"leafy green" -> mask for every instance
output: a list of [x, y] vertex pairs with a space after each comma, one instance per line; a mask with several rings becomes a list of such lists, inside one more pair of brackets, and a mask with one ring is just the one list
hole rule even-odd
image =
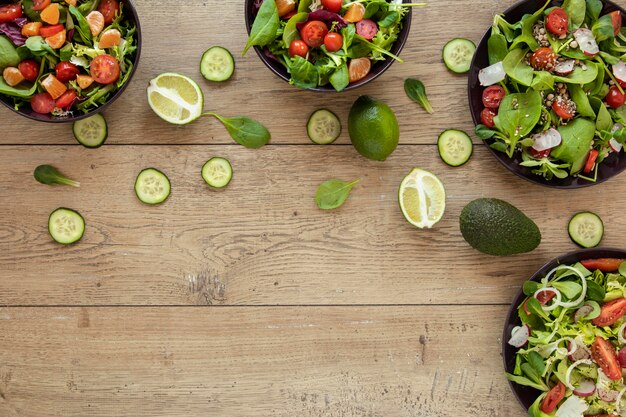
[[534, 74], [533, 70], [525, 61], [527, 50], [518, 48], [510, 51], [503, 60], [503, 67], [506, 74], [515, 81], [526, 86], [531, 86]]
[[531, 88], [539, 91], [552, 90], [554, 89], [554, 85], [555, 81], [554, 76], [550, 73], [546, 71], [538, 71], [533, 74], [535, 75], [531, 84]]
[[382, 28], [387, 28], [397, 23], [400, 18], [400, 14], [396, 11], [392, 11], [385, 15], [383, 19], [378, 22], [378, 26]]
[[291, 82], [298, 87], [306, 89], [315, 87], [318, 85], [319, 75], [317, 68], [309, 61], [299, 56], [295, 56], [289, 67], [290, 72], [292, 77]]
[[335, 90], [339, 92], [346, 88], [349, 84], [349, 72], [347, 64], [344, 61], [332, 74], [329, 80], [331, 84], [335, 89]]
[[33, 54], [33, 55], [41, 57], [50, 54], [54, 56], [58, 57], [57, 52], [49, 46], [41, 36], [31, 36], [33, 37], [28, 37], [25, 43], [25, 47], [29, 49]]
[[596, 120], [596, 130], [601, 131], [610, 131], [613, 127], [614, 124], [611, 116], [605, 104], [601, 102]]
[[298, 9], [298, 13], [305, 12], [307, 13], [310, 12], [310, 7], [312, 3], [312, 0], [299, 0]]
[[504, 59], [508, 53], [508, 48], [506, 39], [504, 35], [500, 33], [493, 33], [488, 40], [488, 54], [489, 64], [492, 65], [504, 60]]
[[431, 114], [434, 112], [432, 106], [429, 101], [426, 92], [425, 86], [421, 81], [416, 79], [409, 78], [405, 80], [404, 85], [405, 92], [409, 98], [422, 106], [427, 112]]
[[365, 19], [369, 19], [372, 17], [379, 11], [380, 7], [376, 2], [371, 2], [366, 5], [365, 9], [365, 13], [363, 17]]
[[80, 183], [65, 177], [65, 176], [54, 167], [50, 165], [40, 165], [35, 169], [34, 174], [34, 178], [39, 182], [43, 184], [49, 185], [56, 184], [63, 185], [67, 185], [75, 187], [80, 187]]
[[496, 119], [500, 130], [508, 135], [506, 142], [509, 147], [508, 154], [512, 157], [519, 139], [529, 134], [538, 122], [542, 111], [542, 102], [540, 94], [536, 91], [530, 90], [526, 93], [517, 93], [506, 95], [502, 101]]
[[204, 114], [212, 116], [219, 120], [227, 130], [232, 138], [239, 144], [247, 148], [259, 148], [267, 144], [271, 138], [270, 132], [260, 123], [248, 117], [241, 116], [229, 118], [223, 117], [215, 113], [210, 112]]
[[586, 19], [587, 23], [591, 26], [591, 22], [597, 21], [599, 17], [603, 7], [601, 0], [586, 0]]
[[580, 27], [583, 23], [585, 18], [586, 10], [586, 0], [565, 0], [562, 5], [562, 8], [567, 12], [569, 19], [569, 27], [572, 32]]
[[16, 49], [10, 40], [5, 36], [0, 36], [0, 71], [7, 67], [14, 67], [18, 65], [21, 60], [19, 55]]
[[584, 63], [586, 64], [586, 70], [581, 67], [576, 67], [572, 73], [565, 77], [559, 76], [555, 76], [555, 80], [558, 82], [561, 82], [573, 84], [586, 84], [596, 80], [598, 73], [598, 66], [591, 62]]
[[533, 51], [537, 49], [539, 45], [533, 34], [533, 27], [542, 16], [544, 11], [550, 2], [549, 0], [544, 4], [544, 6], [531, 15], [524, 15], [521, 20], [522, 28], [522, 33], [513, 41], [510, 49], [516, 48], [520, 44], [524, 43]]
[[79, 25], [75, 25], [75, 34], [78, 34], [84, 44], [88, 46], [93, 46], [93, 40], [90, 29], [89, 24], [84, 15], [74, 6], [69, 6], [69, 11]]
[[297, 13], [288, 20], [283, 32], [283, 41], [286, 47], [290, 47], [289, 46], [293, 40], [300, 39], [299, 33], [297, 29], [296, 24], [299, 22], [305, 21], [308, 17], [308, 13]]
[[264, 0], [259, 10], [252, 26], [248, 41], [241, 55], [245, 55], [249, 48], [253, 46], [266, 46], [275, 40], [278, 36], [278, 30], [280, 26], [280, 21], [278, 11], [275, 0]]
[[592, 27], [592, 31], [595, 38], [597, 42], [601, 42], [605, 40], [610, 39], [615, 37], [613, 25], [611, 16], [607, 14], [599, 18]]
[[552, 151], [551, 155], [556, 158], [572, 164], [571, 173], [575, 173], [581, 170], [583, 166], [592, 143], [595, 133], [595, 123], [583, 118], [579, 118], [565, 126], [559, 126], [558, 129], [562, 137], [562, 143]]
[[493, 130], [492, 130], [481, 124], [480, 124], [475, 127], [475, 133], [479, 138], [483, 139], [483, 140], [492, 138], [492, 137], [498, 133], [497, 131]]
[[335, 209], [341, 206], [347, 199], [352, 189], [360, 180], [358, 179], [351, 182], [347, 182], [336, 179], [332, 179], [324, 182], [318, 187], [315, 198], [315, 202], [320, 209], [327, 210]]
[[568, 87], [572, 100], [575, 102], [577, 111], [580, 115], [594, 119], [596, 115], [593, 109], [590, 104], [589, 99], [587, 95], [581, 87], [577, 84], [570, 84]]

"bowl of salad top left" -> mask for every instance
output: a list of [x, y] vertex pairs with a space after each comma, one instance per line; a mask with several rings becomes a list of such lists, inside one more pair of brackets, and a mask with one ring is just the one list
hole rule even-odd
[[58, 0], [25, 0], [0, 3], [0, 102], [13, 111], [31, 119], [46, 122], [66, 122], [79, 120], [102, 111], [122, 94], [135, 72], [140, 57], [141, 33], [137, 12], [131, 0], [80, 0], [76, 1]]

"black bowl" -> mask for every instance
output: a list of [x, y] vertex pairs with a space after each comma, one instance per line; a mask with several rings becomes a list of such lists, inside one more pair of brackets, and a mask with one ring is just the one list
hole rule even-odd
[[[378, 61], [373, 64], [370, 73], [362, 79], [356, 82], [350, 84], [342, 91], [347, 91], [355, 89], [366, 84], [382, 75], [396, 60], [388, 57], [383, 61]], [[261, 47], [255, 46], [254, 49], [261, 60], [272, 72], [288, 83], [291, 77], [284, 65], [272, 58], [266, 55]], [[391, 53], [398, 56], [402, 50], [408, 38], [410, 30], [412, 15], [412, 7], [409, 7], [407, 12], [404, 17], [403, 27], [391, 49]], [[249, 35], [256, 15], [255, 4], [260, 0], [245, 0], [245, 22], [248, 35]], [[323, 92], [337, 92], [329, 83], [325, 86], [312, 88], [308, 90]], [[403, 0], [404, 3], [411, 3], [411, 0]]]
[[89, 117], [104, 110], [122, 94], [132, 79], [137, 68], [140, 56], [142, 39], [141, 30], [139, 19], [135, 6], [131, 0], [121, 0], [124, 4], [124, 12], [128, 20], [136, 25], [136, 32], [137, 48], [130, 75], [126, 83], [110, 97], [108, 101], [96, 108], [91, 110], [87, 113], [74, 114], [63, 117], [54, 116], [50, 114], [41, 114], [33, 111], [28, 105], [17, 110], [13, 107], [12, 98], [0, 94], [0, 103], [7, 107], [16, 113], [33, 120], [51, 123], [61, 123], [72, 122]]
[[[610, 248], [593, 248], [580, 250], [557, 257], [546, 264], [534, 274], [529, 280], [532, 281], [540, 281], [550, 270], [559, 265], [564, 264], [573, 264], [585, 259], [612, 258], [626, 259], [626, 250]], [[508, 344], [512, 329], [517, 326], [521, 325], [517, 311], [518, 307], [526, 297], [521, 288], [516, 295], [510, 308], [505, 323], [502, 338], [502, 355], [506, 372], [512, 373], [515, 366], [515, 355], [518, 349]], [[540, 391], [524, 386], [509, 381], [510, 387], [521, 405], [527, 409], [532, 405], [540, 394]]]
[[[519, 152], [512, 158], [489, 147], [491, 152], [501, 164], [518, 176], [534, 183], [555, 188], [582, 188], [603, 182], [626, 169], [626, 156], [624, 152], [612, 154], [600, 164], [596, 183], [579, 178], [570, 176], [564, 179], [553, 178], [550, 182], [538, 175], [532, 174], [531, 169], [518, 165], [522, 160]], [[482, 99], [482, 92], [484, 88], [479, 85], [478, 74], [481, 69], [488, 66], [488, 49], [487, 44], [491, 31], [491, 27], [483, 37], [478, 46], [474, 55], [468, 79], [468, 91], [470, 111], [475, 125], [481, 124], [480, 114], [483, 108]], [[513, 6], [503, 13], [506, 20], [513, 23], [519, 21], [524, 14], [531, 14], [538, 10], [545, 4], [545, 0], [525, 0]], [[602, 15], [619, 9], [626, 22], [626, 11], [611, 1], [603, 0], [604, 6]], [[553, 1], [553, 5], [560, 5], [562, 1]], [[486, 140], [487, 145], [493, 141]]]

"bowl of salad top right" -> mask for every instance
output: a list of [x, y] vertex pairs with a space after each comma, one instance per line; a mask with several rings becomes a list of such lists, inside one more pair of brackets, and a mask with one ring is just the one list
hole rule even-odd
[[626, 28], [621, 27], [626, 12], [613, 2], [597, 0], [574, 0], [558, 1], [526, 0], [495, 16], [493, 24], [481, 41], [475, 53], [469, 75], [468, 87], [470, 108], [477, 136], [482, 139], [499, 162], [515, 174], [534, 183], [557, 188], [579, 188], [602, 182], [626, 169], [626, 157], [623, 150], [626, 134]]

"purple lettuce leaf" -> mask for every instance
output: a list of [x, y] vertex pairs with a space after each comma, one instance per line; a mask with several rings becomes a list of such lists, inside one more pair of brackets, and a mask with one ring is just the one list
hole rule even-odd
[[19, 26], [14, 22], [0, 23], [0, 34], [6, 35], [12, 42], [16, 46], [20, 46], [24, 45], [26, 41], [26, 37], [21, 34], [21, 30]]
[[296, 23], [296, 27], [300, 32], [306, 23], [310, 21], [322, 21], [330, 28], [333, 22], [337, 22], [335, 27], [338, 31], [349, 24], [338, 14], [325, 10], [321, 9], [310, 13], [305, 21]]
[[16, 19], [15, 18], [14, 23], [16, 23], [20, 28], [23, 27], [28, 21], [29, 20], [25, 17], [20, 17]]

